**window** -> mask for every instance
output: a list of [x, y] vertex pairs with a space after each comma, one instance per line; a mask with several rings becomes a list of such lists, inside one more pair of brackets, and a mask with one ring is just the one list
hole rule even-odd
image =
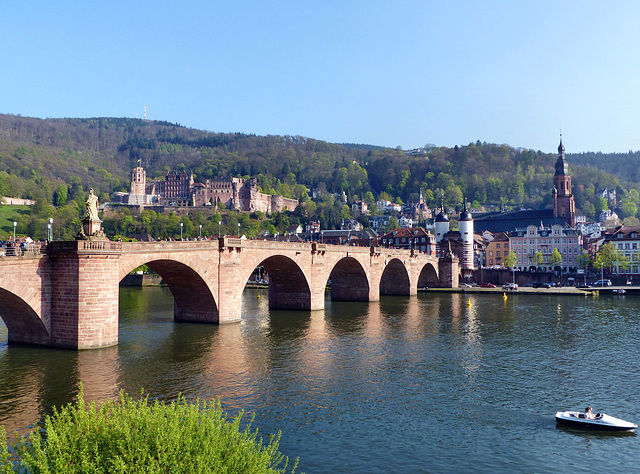
[[497, 243], [496, 246], [496, 248], [500, 248], [500, 243]]
[[625, 243], [625, 247], [623, 248], [627, 249], [630, 249], [630, 245], [629, 243]]
[[489, 256], [493, 256], [493, 251], [489, 251]]
[[500, 257], [500, 251], [497, 251], [496, 254], [497, 257]]

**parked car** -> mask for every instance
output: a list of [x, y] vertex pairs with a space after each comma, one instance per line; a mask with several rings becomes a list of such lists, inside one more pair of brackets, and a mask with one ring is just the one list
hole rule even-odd
[[505, 290], [516, 290], [518, 289], [518, 285], [515, 283], [506, 283], [502, 285], [502, 289]]
[[544, 282], [539, 286], [542, 288], [551, 289], [549, 288], [554, 288], [557, 286], [552, 282]]
[[485, 282], [480, 284], [480, 287], [485, 288], [496, 288], [496, 285], [495, 285], [491, 283]]
[[611, 280], [609, 279], [603, 279], [596, 281], [593, 286], [598, 287], [611, 286], [612, 284]]
[[575, 286], [578, 288], [591, 288], [591, 285], [588, 283], [579, 283]]

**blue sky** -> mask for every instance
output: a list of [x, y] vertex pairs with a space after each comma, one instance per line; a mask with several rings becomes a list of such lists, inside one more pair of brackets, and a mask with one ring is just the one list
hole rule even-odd
[[0, 24], [2, 70], [0, 74], [0, 112], [39, 117], [142, 117], [145, 104], [148, 117], [211, 131], [304, 136], [334, 142], [364, 143], [409, 149], [430, 143], [447, 146], [462, 145], [478, 140], [555, 153], [560, 130], [568, 153], [584, 151], [622, 152], [640, 149], [637, 117], [640, 106], [640, 2], [632, 1], [352, 1], [184, 1], [178, 2], [4, 1]]

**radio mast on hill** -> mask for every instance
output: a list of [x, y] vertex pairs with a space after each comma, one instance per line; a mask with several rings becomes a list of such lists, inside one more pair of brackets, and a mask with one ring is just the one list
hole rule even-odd
[[146, 106], [146, 104], [144, 107], [144, 119], [146, 122], [147, 118]]

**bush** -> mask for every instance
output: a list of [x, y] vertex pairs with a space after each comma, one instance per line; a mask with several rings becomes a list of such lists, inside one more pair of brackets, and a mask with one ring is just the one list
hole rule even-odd
[[[208, 404], [199, 400], [189, 405], [183, 396], [168, 404], [156, 401], [151, 404], [145, 395], [138, 402], [121, 392], [118, 401], [107, 400], [98, 406], [93, 402], [86, 406], [81, 392], [77, 403], [68, 405], [46, 417], [44, 433], [36, 430], [13, 447], [21, 459], [14, 468], [36, 473], [170, 473], [198, 472], [235, 473], [273, 473], [286, 472], [289, 460], [278, 451], [280, 433], [271, 437], [267, 445], [263, 445], [257, 431], [251, 430], [251, 421], [244, 429], [240, 429], [242, 413], [232, 420], [228, 420], [218, 401]], [[0, 473], [13, 472], [4, 437], [4, 430], [0, 426]], [[291, 472], [298, 466], [296, 461]]]

